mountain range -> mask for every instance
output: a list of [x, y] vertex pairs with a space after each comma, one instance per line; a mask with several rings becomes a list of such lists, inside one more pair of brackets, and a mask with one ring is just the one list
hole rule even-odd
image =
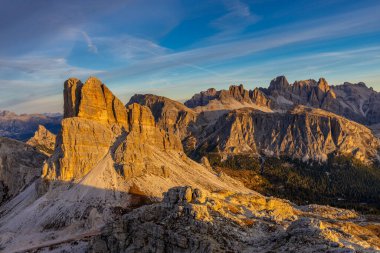
[[[125, 106], [98, 78], [90, 77], [85, 83], [73, 77], [64, 83], [64, 111], [58, 132], [51, 133], [41, 125], [26, 143], [0, 137], [0, 248], [5, 252], [259, 252], [375, 252], [380, 250], [380, 226], [375, 217], [364, 215], [358, 207], [357, 211], [316, 204], [306, 204], [307, 197], [318, 195], [319, 191], [324, 191], [331, 202], [348, 197], [357, 207], [365, 200], [377, 211], [380, 193], [380, 170], [378, 166], [380, 141], [369, 127], [379, 123], [377, 93], [363, 84], [345, 84], [341, 86], [329, 86], [324, 79], [301, 81], [290, 85], [283, 76], [272, 81], [268, 89], [258, 88], [248, 91], [241, 85], [219, 91], [212, 89], [197, 94], [183, 104], [167, 98], [150, 94], [133, 96]], [[318, 182], [317, 187], [310, 187], [313, 182]], [[351, 181], [353, 185], [341, 186]], [[296, 203], [278, 197], [291, 199]], [[292, 199], [296, 195], [301, 198]]]
[[59, 131], [60, 127], [60, 123], [62, 118], [62, 115], [58, 113], [54, 114], [17, 114], [13, 112], [7, 111], [0, 111], [0, 136], [14, 139], [22, 141], [26, 141], [33, 136], [39, 125], [43, 125], [45, 127], [50, 131], [55, 134]]

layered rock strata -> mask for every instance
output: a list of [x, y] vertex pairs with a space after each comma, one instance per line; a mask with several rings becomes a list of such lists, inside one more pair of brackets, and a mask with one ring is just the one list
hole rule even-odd
[[226, 116], [222, 118], [213, 126], [208, 128], [204, 135], [199, 137], [198, 145], [195, 151], [203, 153], [215, 152], [229, 154], [242, 154], [247, 153], [260, 155], [279, 156], [285, 156], [305, 160], [310, 160], [325, 161], [329, 154], [333, 154], [351, 156], [363, 162], [368, 163], [378, 159], [378, 154], [380, 146], [380, 142], [367, 127], [351, 121], [337, 115], [319, 109], [315, 109], [299, 106], [288, 112], [284, 113], [265, 113], [246, 108], [229, 112]]
[[83, 84], [77, 79], [70, 79], [65, 82], [64, 94], [65, 108], [61, 131], [57, 139], [57, 150], [45, 168], [46, 178], [54, 178], [65, 181], [81, 178], [85, 175], [110, 152], [115, 160], [115, 166], [120, 169], [120, 173], [126, 176], [130, 174], [133, 167], [137, 164], [144, 166], [145, 163], [140, 155], [133, 155], [139, 150], [143, 150], [146, 145], [153, 145], [159, 150], [182, 150], [179, 139], [156, 127], [153, 116], [148, 108], [133, 103], [127, 107], [117, 98], [112, 93], [100, 80], [92, 77]]

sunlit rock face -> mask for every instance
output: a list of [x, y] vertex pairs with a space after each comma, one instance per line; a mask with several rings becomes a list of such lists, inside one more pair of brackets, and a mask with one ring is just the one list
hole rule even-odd
[[380, 142], [367, 127], [334, 114], [319, 109], [315, 109], [299, 106], [285, 113], [265, 113], [246, 108], [229, 112], [226, 116], [222, 118], [202, 136], [199, 137], [199, 143], [196, 152], [216, 152], [228, 154], [242, 154], [247, 153], [260, 155], [279, 156], [285, 156], [305, 160], [309, 160], [325, 161], [329, 154], [333, 153], [352, 156], [363, 162], [368, 163], [377, 159], [380, 146]]
[[64, 85], [64, 118], [77, 117], [89, 119], [100, 122], [109, 123], [109, 124], [116, 123], [120, 125], [126, 125], [127, 120], [126, 111], [122, 102], [112, 94], [112, 92], [98, 79], [94, 77], [90, 77], [83, 85], [80, 80], [73, 78], [66, 81]]
[[142, 146], [151, 145], [160, 150], [183, 150], [179, 139], [159, 129], [156, 125], [151, 111], [146, 107], [136, 104], [131, 104], [126, 108], [101, 81], [94, 77], [90, 77], [83, 85], [79, 79], [71, 78], [64, 83], [64, 118], [62, 122], [62, 129], [57, 139], [57, 150], [44, 168], [44, 172], [47, 178], [54, 178], [66, 181], [80, 178], [87, 174], [96, 164], [108, 154], [113, 155], [121, 174], [126, 175], [130, 174], [132, 163], [142, 160], [142, 156], [136, 155], [136, 150], [143, 150]]

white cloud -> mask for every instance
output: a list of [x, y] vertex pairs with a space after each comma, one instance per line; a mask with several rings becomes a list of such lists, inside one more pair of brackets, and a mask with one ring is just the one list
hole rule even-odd
[[380, 18], [376, 13], [380, 11], [380, 5], [374, 7], [354, 11], [332, 17], [315, 20], [298, 24], [287, 25], [252, 35], [248, 38], [211, 45], [206, 45], [197, 48], [184, 51], [154, 56], [147, 59], [135, 62], [127, 68], [123, 68], [109, 73], [109, 75], [126, 76], [138, 75], [142, 73], [159, 71], [181, 67], [188, 67], [192, 65], [198, 67], [210, 63], [223, 61], [250, 55], [267, 50], [298, 43], [314, 43], [321, 41], [337, 38], [341, 38], [380, 30], [379, 24]]

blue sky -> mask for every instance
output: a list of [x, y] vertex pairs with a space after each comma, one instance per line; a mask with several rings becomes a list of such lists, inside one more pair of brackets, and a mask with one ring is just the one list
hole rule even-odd
[[134, 93], [152, 93], [180, 100], [188, 98], [193, 94], [210, 87], [219, 89], [226, 88], [231, 84], [242, 84], [251, 89], [258, 86], [267, 87], [271, 79], [279, 75], [286, 75], [289, 81], [325, 77], [330, 84], [340, 84], [345, 81], [356, 82], [362, 81], [380, 91], [380, 1], [317, 0], [313, 1], [299, 0], [254, 0], [250, 1], [236, 0], [223, 1], [125, 0], [64, 0], [0, 0], [0, 108], [19, 112], [61, 112], [63, 81], [72, 76], [85, 80], [90, 75], [98, 76], [125, 103]]

